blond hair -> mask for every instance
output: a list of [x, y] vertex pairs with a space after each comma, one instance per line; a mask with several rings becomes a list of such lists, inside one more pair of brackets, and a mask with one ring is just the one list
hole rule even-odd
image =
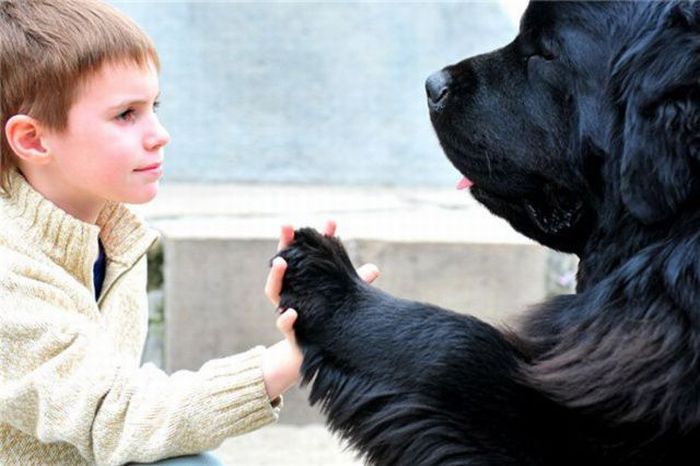
[[66, 129], [68, 112], [85, 80], [96, 73], [106, 62], [129, 61], [144, 67], [150, 62], [159, 70], [159, 60], [153, 42], [135, 22], [114, 8], [98, 0], [0, 0], [0, 192], [8, 189], [8, 173], [16, 164], [15, 156], [5, 137], [5, 127], [9, 118], [17, 114], [26, 114], [38, 120], [49, 129], [60, 131]]

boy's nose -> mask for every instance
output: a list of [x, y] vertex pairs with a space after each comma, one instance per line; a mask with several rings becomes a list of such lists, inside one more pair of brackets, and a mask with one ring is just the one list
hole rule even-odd
[[170, 136], [168, 132], [160, 122], [156, 122], [153, 132], [146, 138], [145, 143], [146, 149], [150, 151], [157, 150], [167, 145], [170, 141]]

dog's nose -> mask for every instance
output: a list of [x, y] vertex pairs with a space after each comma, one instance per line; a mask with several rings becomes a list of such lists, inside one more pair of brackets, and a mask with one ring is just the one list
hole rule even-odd
[[430, 106], [435, 106], [442, 102], [448, 94], [450, 79], [449, 73], [444, 70], [441, 70], [429, 76], [426, 82], [426, 91]]

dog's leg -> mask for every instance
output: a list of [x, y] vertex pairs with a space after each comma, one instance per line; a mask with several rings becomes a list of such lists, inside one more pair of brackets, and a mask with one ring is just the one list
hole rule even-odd
[[294, 246], [282, 253], [289, 264], [282, 294], [282, 307], [293, 307], [299, 311], [296, 333], [305, 355], [302, 371], [306, 383], [313, 379], [311, 402], [321, 402], [331, 427], [350, 439], [373, 463], [382, 465], [555, 464], [547, 458], [556, 457], [562, 444], [550, 430], [555, 424], [556, 408], [518, 380], [522, 355], [496, 329], [476, 319], [427, 305], [395, 298], [359, 281], [339, 241], [302, 230], [296, 234]]
[[556, 456], [557, 446], [541, 445], [543, 439], [552, 440], [552, 434], [544, 431], [555, 425], [552, 406], [517, 381], [519, 355], [495, 329], [477, 320], [414, 303], [390, 299], [378, 292], [377, 299], [365, 296], [359, 309], [349, 304], [338, 313], [343, 328], [326, 341], [316, 342], [312, 332], [303, 333], [300, 340], [305, 352], [304, 377], [308, 382], [314, 376], [311, 401], [320, 401], [332, 427], [351, 439], [376, 465], [497, 464], [553, 464], [546, 457]]

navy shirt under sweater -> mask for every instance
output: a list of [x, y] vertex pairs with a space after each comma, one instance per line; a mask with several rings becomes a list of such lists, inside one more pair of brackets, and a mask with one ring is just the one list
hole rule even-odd
[[98, 239], [99, 252], [98, 257], [94, 265], [93, 270], [95, 297], [96, 301], [98, 299], [101, 292], [105, 274], [106, 266], [106, 258], [104, 250], [102, 243]]

